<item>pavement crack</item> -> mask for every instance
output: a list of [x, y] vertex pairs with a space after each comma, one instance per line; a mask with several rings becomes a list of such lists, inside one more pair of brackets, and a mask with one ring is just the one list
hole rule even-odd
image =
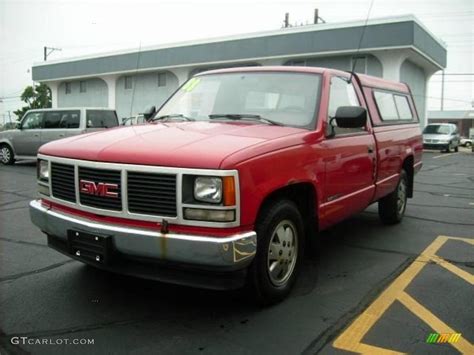
[[30, 200], [33, 198], [29, 197], [24, 199], [13, 201], [12, 201], [0, 204], [0, 207], [3, 207], [17, 203], [28, 201], [32, 201]]
[[32, 242], [17, 240], [12, 239], [8, 238], [0, 237], [0, 240], [3, 241], [14, 243], [18, 244], [29, 245], [40, 247], [48, 248], [48, 246], [46, 245]]
[[459, 195], [447, 193], [442, 193], [430, 191], [422, 190], [415, 189], [414, 192], [432, 194], [430, 195], [439, 196], [448, 197], [444, 195], [449, 195], [449, 197], [461, 199], [466, 199], [470, 200], [474, 199], [474, 196], [468, 195]]
[[15, 210], [24, 209], [28, 208], [28, 206], [23, 206], [19, 207], [15, 207], [3, 209], [0, 209], [0, 212], [6, 212]]
[[1, 278], [0, 277], [0, 282], [2, 282], [16, 280], [23, 277], [30, 276], [30, 275], [42, 273], [62, 266], [69, 263], [74, 262], [74, 260], [70, 259], [72, 260], [67, 260], [63, 262], [53, 264], [46, 267], [34, 270], [13, 275]]
[[445, 208], [456, 209], [473, 210], [474, 208], [474, 207], [461, 207], [457, 206], [439, 205], [429, 205], [425, 204], [409, 203], [409, 206], [415, 206], [431, 208], [440, 208], [438, 207]]
[[378, 248], [374, 247], [362, 246], [360, 245], [343, 243], [342, 245], [349, 247], [360, 249], [373, 251], [383, 253], [387, 253], [394, 254], [411, 257], [416, 257], [419, 255], [418, 254], [400, 251], [395, 250]]
[[[457, 222], [445, 221], [436, 219], [432, 219], [423, 217], [419, 217], [405, 214], [403, 218], [408, 218], [425, 221], [436, 223], [460, 226], [458, 225], [465, 226], [474, 226], [474, 223], [467, 223]], [[370, 214], [378, 214], [377, 212], [365, 211], [361, 213]]]

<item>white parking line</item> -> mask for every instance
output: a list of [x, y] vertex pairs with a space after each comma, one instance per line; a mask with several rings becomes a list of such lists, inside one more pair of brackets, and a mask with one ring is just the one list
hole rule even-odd
[[456, 154], [460, 154], [457, 152], [456, 153], [452, 153], [440, 155], [433, 157], [433, 159], [437, 159], [439, 158], [451, 156]]

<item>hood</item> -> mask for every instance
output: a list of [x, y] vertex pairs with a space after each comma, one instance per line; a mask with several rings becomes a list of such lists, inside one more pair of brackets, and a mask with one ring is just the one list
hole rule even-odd
[[218, 168], [224, 159], [235, 152], [250, 148], [278, 138], [308, 131], [295, 128], [243, 122], [168, 122], [162, 123], [123, 127], [62, 139], [44, 145], [39, 149], [40, 154], [84, 160], [147, 165], [200, 168]]
[[447, 134], [423, 134], [423, 139], [436, 140], [449, 140], [453, 137], [451, 135]]

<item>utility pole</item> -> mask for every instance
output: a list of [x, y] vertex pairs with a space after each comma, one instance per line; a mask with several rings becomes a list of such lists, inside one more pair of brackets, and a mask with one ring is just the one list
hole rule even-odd
[[285, 13], [284, 26], [284, 28], [288, 28], [289, 26], [289, 13]]
[[55, 51], [59, 51], [63, 50], [61, 48], [57, 48], [44, 46], [44, 61], [47, 61], [47, 57], [53, 52]]
[[443, 69], [442, 74], [441, 91], [441, 111], [445, 110], [444, 109], [444, 91], [445, 77], [445, 73]]
[[326, 23], [326, 21], [322, 18], [319, 16], [319, 10], [317, 7], [314, 12], [314, 24], [318, 24], [320, 20], [322, 23]]

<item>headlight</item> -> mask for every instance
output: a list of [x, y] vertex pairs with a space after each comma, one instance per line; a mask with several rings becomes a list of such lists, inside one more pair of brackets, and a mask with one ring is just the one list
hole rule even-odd
[[220, 203], [222, 200], [222, 179], [217, 177], [197, 177], [194, 182], [194, 198], [198, 201], [210, 203]]
[[44, 181], [49, 181], [49, 165], [48, 161], [44, 160], [39, 160], [38, 163], [38, 179]]

